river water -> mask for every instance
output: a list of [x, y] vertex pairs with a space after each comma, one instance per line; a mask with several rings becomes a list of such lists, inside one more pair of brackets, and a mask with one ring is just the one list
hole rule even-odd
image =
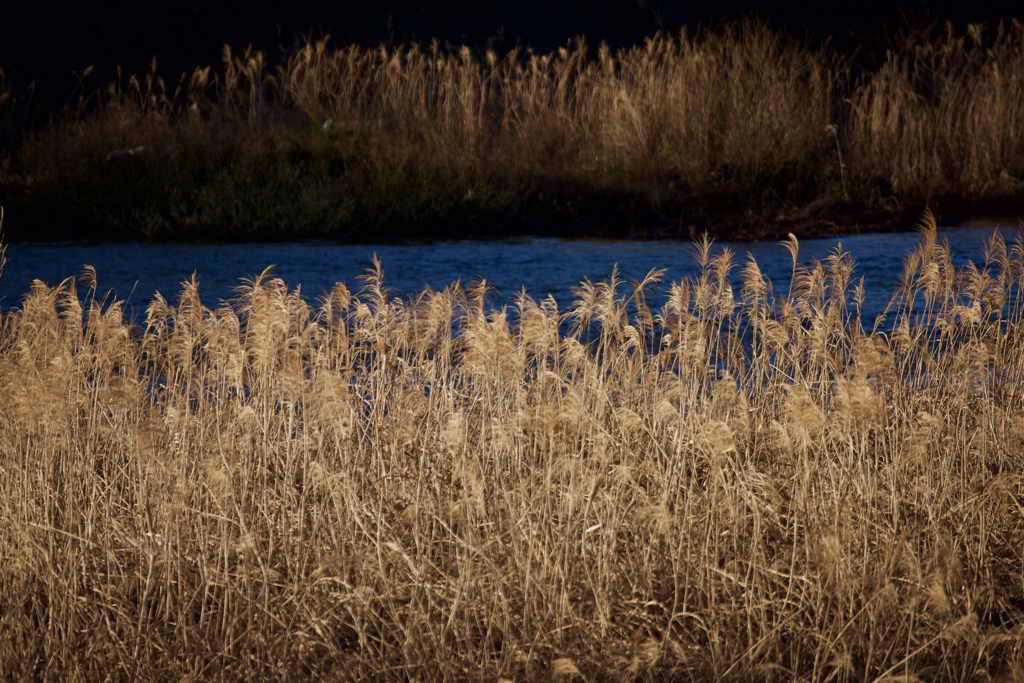
[[[241, 279], [253, 276], [274, 264], [274, 273], [311, 302], [341, 281], [355, 292], [361, 284], [356, 278], [370, 266], [374, 253], [382, 259], [386, 283], [398, 297], [414, 294], [429, 286], [438, 290], [459, 279], [464, 284], [483, 277], [498, 290], [491, 302], [513, 298], [522, 288], [536, 300], [551, 294], [565, 311], [572, 299], [571, 290], [585, 278], [595, 281], [608, 277], [616, 263], [626, 281], [642, 278], [651, 268], [667, 268], [666, 281], [676, 281], [695, 273], [691, 242], [579, 240], [517, 238], [506, 240], [353, 244], [324, 241], [240, 244], [66, 243], [16, 243], [8, 246], [8, 262], [0, 278], [0, 311], [17, 306], [35, 278], [55, 287], [66, 277], [80, 275], [86, 263], [97, 270], [99, 292], [126, 301], [129, 314], [140, 320], [155, 291], [174, 301], [181, 289], [180, 283], [196, 272], [204, 305], [211, 307], [232, 296]], [[800, 262], [824, 258], [841, 243], [858, 264], [855, 278], [864, 277], [866, 290], [865, 321], [884, 308], [896, 287], [906, 254], [919, 242], [917, 233], [886, 233], [803, 240], [800, 244]], [[792, 267], [789, 252], [777, 242], [720, 242], [713, 245], [716, 252], [727, 246], [734, 251], [741, 266], [751, 254], [779, 293], [785, 293]], [[983, 262], [983, 244], [998, 226], [994, 224], [940, 228], [939, 239], [949, 239], [956, 263]], [[999, 228], [1009, 243], [1020, 236], [1020, 228]], [[656, 288], [648, 303], [658, 305], [661, 299]]]

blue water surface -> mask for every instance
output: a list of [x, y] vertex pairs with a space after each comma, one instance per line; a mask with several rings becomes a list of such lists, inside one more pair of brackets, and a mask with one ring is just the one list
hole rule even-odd
[[[572, 240], [548, 238], [518, 238], [505, 240], [472, 240], [371, 244], [357, 244], [322, 241], [235, 244], [73, 243], [17, 243], [8, 245], [8, 262], [0, 278], [0, 311], [17, 306], [35, 278], [53, 287], [67, 277], [81, 275], [86, 264], [96, 268], [99, 291], [126, 302], [129, 314], [139, 320], [156, 291], [173, 302], [181, 290], [181, 282], [196, 274], [203, 303], [210, 308], [233, 296], [242, 278], [255, 276], [273, 264], [275, 274], [311, 302], [341, 281], [354, 291], [361, 287], [357, 277], [369, 267], [375, 253], [383, 262], [386, 284], [396, 296], [413, 295], [427, 286], [440, 290], [458, 279], [464, 284], [484, 277], [497, 291], [491, 303], [513, 298], [523, 289], [536, 300], [552, 294], [562, 311], [572, 302], [571, 290], [585, 278], [595, 281], [606, 278], [617, 264], [624, 279], [641, 279], [651, 268], [665, 268], [668, 283], [696, 273], [691, 241]], [[852, 235], [800, 241], [800, 262], [807, 264], [814, 258], [823, 259], [840, 244], [857, 261], [856, 277], [864, 276], [867, 295], [865, 313], [869, 316], [881, 311], [895, 290], [906, 254], [918, 243], [919, 235], [914, 232]], [[712, 250], [733, 249], [740, 267], [751, 254], [779, 293], [785, 293], [792, 267], [789, 252], [777, 242], [718, 242]], [[983, 243], [998, 228], [997, 224], [940, 228], [939, 237], [948, 239], [957, 264], [983, 261]], [[999, 228], [1009, 243], [1020, 235], [1019, 227]], [[658, 306], [662, 300], [656, 289], [648, 302]]]

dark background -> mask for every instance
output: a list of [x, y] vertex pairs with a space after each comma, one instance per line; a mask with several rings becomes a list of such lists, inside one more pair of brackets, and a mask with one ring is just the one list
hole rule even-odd
[[882, 38], [907, 25], [920, 25], [932, 20], [953, 20], [961, 31], [968, 22], [985, 22], [991, 27], [1016, 15], [1024, 17], [1018, 4], [941, 0], [906, 0], [896, 3], [870, 0], [866, 2], [750, 0], [615, 0], [584, 2], [572, 0], [386, 0], [379, 2], [288, 0], [276, 2], [244, 2], [240, 0], [169, 0], [165, 2], [132, 2], [125, 0], [66, 2], [11, 0], [0, 9], [0, 66], [16, 90], [36, 80], [40, 90], [69, 94], [75, 83], [71, 72], [95, 65], [92, 83], [114, 79], [114, 65], [121, 64], [126, 73], [144, 72], [154, 54], [158, 59], [158, 73], [170, 81], [197, 66], [219, 62], [222, 44], [229, 43], [237, 50], [251, 44], [265, 52], [271, 63], [299, 37], [330, 34], [336, 43], [353, 42], [370, 45], [415, 40], [426, 44], [432, 37], [454, 44], [467, 43], [478, 48], [489, 43], [503, 50], [520, 44], [546, 52], [583, 33], [593, 46], [604, 40], [614, 48], [635, 44], [659, 29], [675, 33], [682, 26], [713, 25], [723, 20], [758, 16], [793, 35], [818, 40], [831, 36], [841, 49], [876, 48]]

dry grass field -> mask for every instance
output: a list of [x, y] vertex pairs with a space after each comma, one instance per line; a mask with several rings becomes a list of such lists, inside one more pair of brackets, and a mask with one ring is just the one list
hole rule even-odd
[[783, 238], [797, 211], [824, 197], [848, 201], [862, 210], [899, 211], [906, 205], [951, 204], [1019, 207], [1024, 195], [1024, 23], [984, 30], [975, 25], [963, 36], [942, 25], [904, 36], [879, 63], [858, 64], [854, 57], [787, 37], [764, 24], [751, 22], [655, 38], [617, 53], [577, 38], [550, 55], [517, 48], [503, 54], [437, 45], [334, 46], [325, 39], [299, 45], [274, 65], [260, 52], [224, 50], [222, 63], [164, 81], [155, 62], [147, 75], [83, 74], [80, 88], [57, 115], [29, 114], [30, 97], [0, 82], [0, 189], [25, 206], [61, 207], [81, 223], [98, 220], [100, 233], [160, 236], [374, 235], [386, 227], [425, 237], [455, 225], [523, 220], [533, 231], [547, 222], [613, 230], [646, 223], [675, 228], [754, 225]]
[[[242, 284], [235, 299], [211, 308], [186, 281], [175, 304], [158, 295], [136, 325], [96, 290], [94, 272], [49, 289], [40, 282], [0, 320], [0, 674], [4, 680], [88, 681], [261, 680], [1016, 681], [1024, 672], [1024, 243], [992, 238], [983, 263], [955, 269], [928, 216], [883, 323], [860, 319], [861, 294], [849, 255], [838, 250], [822, 262], [803, 263], [792, 238], [793, 284], [777, 292], [752, 262], [696, 242], [697, 277], [668, 285], [654, 270], [641, 282], [583, 282], [569, 305], [526, 297], [496, 303], [483, 282], [393, 299], [377, 262], [355, 293], [340, 285], [311, 305], [268, 271]], [[645, 294], [664, 285], [669, 296], [664, 308], [651, 311]], [[733, 271], [743, 274], [738, 292], [728, 285]]]

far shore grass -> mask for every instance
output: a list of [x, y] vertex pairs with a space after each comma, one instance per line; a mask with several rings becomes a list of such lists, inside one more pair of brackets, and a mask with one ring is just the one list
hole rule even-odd
[[413, 44], [367, 48], [311, 40], [272, 65], [259, 51], [224, 49], [222, 62], [170, 80], [161, 76], [156, 61], [147, 75], [83, 73], [80, 88], [59, 111], [33, 106], [32, 93], [14, 88], [0, 75], [0, 202], [7, 207], [7, 238], [267, 239], [316, 236], [355, 239], [422, 238], [519, 233], [623, 237], [689, 237], [706, 231], [719, 238], [757, 238], [908, 227], [926, 206], [948, 221], [983, 213], [1024, 214], [1024, 25], [1018, 22], [988, 30], [972, 25], [964, 36], [943, 25], [905, 34], [877, 63], [789, 37], [758, 21], [652, 39], [617, 53], [577, 38], [550, 55], [519, 48], [505, 52]]

